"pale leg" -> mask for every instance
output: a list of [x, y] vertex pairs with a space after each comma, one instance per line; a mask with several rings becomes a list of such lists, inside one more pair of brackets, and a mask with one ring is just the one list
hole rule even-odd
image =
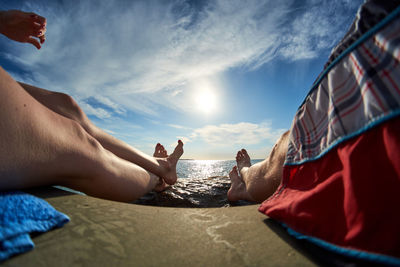
[[176, 170], [176, 165], [178, 160], [183, 153], [183, 143], [179, 141], [178, 145], [173, 153], [167, 157], [152, 157], [140, 151], [120, 140], [108, 134], [93, 124], [72, 97], [63, 93], [54, 92], [22, 83], [19, 84], [38, 101], [48, 108], [61, 115], [76, 121], [106, 149], [112, 152], [119, 157], [134, 163], [151, 172], [161, 177], [169, 184], [173, 184], [177, 181]]
[[12, 190], [45, 185], [60, 184], [81, 191], [93, 196], [121, 201], [131, 201], [152, 190], [160, 179], [150, 172], [109, 152], [78, 123], [54, 112], [42, 105], [29, 94], [0, 67], [0, 190]]

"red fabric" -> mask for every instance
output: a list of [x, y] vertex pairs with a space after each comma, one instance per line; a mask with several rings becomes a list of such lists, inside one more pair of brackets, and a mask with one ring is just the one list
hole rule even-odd
[[396, 118], [347, 141], [333, 149], [320, 159], [297, 166], [285, 166], [282, 183], [274, 195], [263, 203], [258, 210], [270, 217], [286, 224], [296, 231], [344, 247], [400, 257], [400, 118]]

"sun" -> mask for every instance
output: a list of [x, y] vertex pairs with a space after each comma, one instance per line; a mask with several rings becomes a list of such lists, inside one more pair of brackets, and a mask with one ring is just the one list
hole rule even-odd
[[199, 91], [195, 97], [196, 106], [199, 111], [207, 114], [211, 113], [215, 111], [217, 106], [216, 94], [207, 88], [204, 89]]
[[194, 107], [198, 112], [205, 114], [212, 114], [216, 112], [218, 108], [218, 87], [213, 82], [209, 80], [204, 79], [202, 80], [197, 80], [194, 84], [193, 89], [193, 96], [192, 94]]

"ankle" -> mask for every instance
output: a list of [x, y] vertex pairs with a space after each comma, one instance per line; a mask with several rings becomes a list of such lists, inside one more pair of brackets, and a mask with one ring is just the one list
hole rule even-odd
[[239, 173], [243, 180], [244, 180], [247, 175], [248, 171], [249, 171], [249, 167], [242, 167], [239, 172]]

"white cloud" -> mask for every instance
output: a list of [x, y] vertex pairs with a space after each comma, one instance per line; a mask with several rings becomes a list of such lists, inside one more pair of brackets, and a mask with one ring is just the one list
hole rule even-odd
[[307, 59], [317, 57], [321, 50], [332, 48], [339, 39], [343, 36], [344, 32], [349, 25], [349, 21], [343, 20], [343, 15], [338, 14], [339, 7], [344, 8], [340, 5], [350, 5], [347, 3], [341, 3], [341, 1], [311, 1], [308, 7], [303, 7], [304, 12], [300, 12], [298, 16], [294, 19], [289, 27], [285, 29], [285, 35], [282, 48], [280, 50], [280, 54], [285, 58], [292, 60]]
[[194, 130], [190, 137], [192, 139], [200, 139], [209, 144], [222, 146], [226, 145], [231, 146], [236, 144], [243, 145], [247, 145], [258, 144], [266, 140], [273, 142], [275, 142], [284, 131], [285, 130], [281, 129], [276, 130], [271, 128], [270, 123], [265, 122], [263, 123], [257, 124], [246, 122], [240, 122], [242, 123], [232, 124], [208, 125], [198, 129]]
[[[42, 50], [28, 49], [24, 46], [11, 46], [7, 56], [33, 72], [32, 76], [38, 86], [71, 93], [81, 99], [95, 96], [98, 101], [112, 109], [117, 114], [125, 114], [127, 109], [154, 115], [158, 114], [157, 105], [162, 105], [179, 110], [185, 110], [190, 108], [184, 92], [190, 89], [190, 82], [197, 79], [213, 77], [231, 68], [241, 66], [250, 70], [255, 69], [277, 57], [293, 60], [312, 58], [317, 56], [321, 50], [331, 47], [339, 34], [343, 34], [343, 14], [337, 11], [341, 5], [336, 1], [323, 1], [316, 3], [312, 1], [305, 7], [295, 8], [296, 1], [279, 1], [267, 0], [261, 1], [226, 0], [210, 1], [207, 6], [201, 8], [192, 6], [186, 1], [64, 1], [60, 7], [57, 1], [42, 7], [32, 2], [27, 2], [25, 9], [34, 11], [48, 18], [47, 40]], [[88, 111], [103, 117], [110, 115], [106, 110], [86, 108]]]
[[79, 106], [83, 109], [86, 114], [90, 116], [90, 115], [95, 116], [101, 119], [106, 119], [111, 117], [111, 113], [102, 108], [97, 108], [87, 103], [80, 101], [78, 102]]
[[116, 113], [122, 115], [122, 114], [126, 114], [126, 110], [118, 104], [117, 104], [109, 99], [109, 98], [99, 95], [98, 95], [94, 97], [98, 102], [110, 108]]
[[190, 129], [188, 127], [180, 125], [174, 124], [167, 124], [167, 126], [178, 129]]

